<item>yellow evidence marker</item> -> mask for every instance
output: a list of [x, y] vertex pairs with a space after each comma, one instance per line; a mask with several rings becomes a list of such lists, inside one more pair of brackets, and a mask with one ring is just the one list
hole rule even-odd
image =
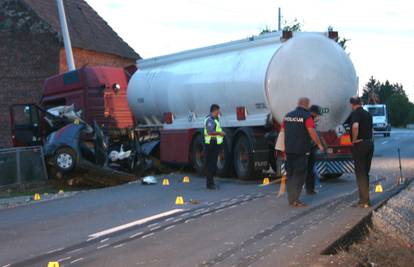
[[163, 186], [167, 186], [170, 185], [169, 180], [170, 179], [164, 178], [162, 184]]
[[37, 193], [35, 194], [33, 199], [36, 201], [41, 200], [41, 197], [39, 193]]
[[265, 177], [263, 180], [263, 185], [269, 185], [270, 183], [270, 181], [268, 177]]
[[183, 183], [189, 183], [190, 181], [190, 180], [189, 176], [184, 176], [183, 181]]
[[383, 191], [383, 189], [381, 183], [377, 183], [379, 184], [376, 184], [375, 188], [375, 192], [378, 193], [382, 193]]
[[184, 205], [184, 200], [182, 196], [177, 196], [175, 203], [177, 205]]
[[49, 262], [47, 267], [60, 267], [60, 266], [59, 262]]

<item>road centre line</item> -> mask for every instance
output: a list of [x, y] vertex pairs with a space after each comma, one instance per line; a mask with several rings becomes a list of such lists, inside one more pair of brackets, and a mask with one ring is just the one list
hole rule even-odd
[[175, 209], [168, 211], [151, 216], [141, 219], [125, 224], [108, 229], [89, 235], [88, 237], [92, 238], [96, 238], [100, 237], [120, 231], [139, 225], [141, 225], [147, 223], [151, 221], [175, 214], [179, 212], [183, 211], [183, 209]]

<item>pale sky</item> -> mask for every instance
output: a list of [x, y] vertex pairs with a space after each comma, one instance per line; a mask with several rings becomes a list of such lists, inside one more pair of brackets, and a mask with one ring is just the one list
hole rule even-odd
[[158, 56], [180, 51], [244, 38], [257, 34], [267, 26], [273, 29], [277, 29], [277, 8], [282, 7], [283, 20], [292, 21], [296, 18], [303, 24], [303, 31], [325, 31], [330, 24], [340, 35], [349, 39], [348, 51], [358, 73], [361, 89], [372, 74], [378, 80], [402, 83], [411, 100], [414, 101], [414, 2], [407, 0], [285, 0], [258, 0], [252, 1], [234, 0], [86, 0], [130, 46], [144, 58]]

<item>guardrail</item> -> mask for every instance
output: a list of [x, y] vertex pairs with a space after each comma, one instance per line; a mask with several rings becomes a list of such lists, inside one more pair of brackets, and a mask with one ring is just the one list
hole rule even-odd
[[25, 183], [30, 183], [47, 180], [48, 178], [44, 158], [43, 151], [41, 146], [35, 146], [33, 147], [26, 147], [12, 148], [0, 149], [0, 188], [3, 187], [15, 185], [21, 185]]

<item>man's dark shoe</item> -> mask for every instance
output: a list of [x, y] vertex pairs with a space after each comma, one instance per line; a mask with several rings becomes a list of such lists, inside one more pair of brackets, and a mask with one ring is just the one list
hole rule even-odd
[[218, 185], [209, 185], [208, 187], [207, 185], [207, 189], [212, 190], [218, 190], [219, 189]]
[[300, 201], [296, 201], [291, 204], [290, 205], [295, 208], [300, 208], [308, 206]]
[[317, 191], [313, 190], [307, 190], [306, 193], [308, 195], [316, 195], [317, 193]]

